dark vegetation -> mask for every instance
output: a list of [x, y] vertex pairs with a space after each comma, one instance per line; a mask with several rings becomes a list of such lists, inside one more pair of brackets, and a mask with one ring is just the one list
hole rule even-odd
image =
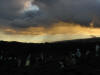
[[59, 42], [49, 43], [43, 43], [39, 44], [27, 43], [11, 42], [7, 42], [1, 41], [0, 44], [0, 74], [9, 75], [42, 75], [40, 74], [47, 75], [100, 75], [100, 38], [93, 38], [91, 39], [76, 40], [68, 41]]

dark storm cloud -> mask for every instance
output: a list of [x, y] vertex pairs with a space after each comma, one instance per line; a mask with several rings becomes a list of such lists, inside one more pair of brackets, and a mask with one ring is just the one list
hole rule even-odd
[[24, 2], [26, 1], [24, 0], [0, 0], [0, 17], [8, 18], [9, 17], [14, 17], [18, 16], [20, 11], [22, 10]]
[[35, 2], [33, 2], [33, 6], [35, 4], [39, 6], [40, 10], [38, 11], [29, 11], [25, 13], [20, 13], [21, 10], [23, 10], [24, 4], [24, 2], [27, 0], [0, 0], [0, 24], [6, 26], [10, 26], [14, 28], [26, 28], [32, 26], [38, 26], [43, 25], [48, 27], [49, 25], [49, 24], [60, 21], [73, 22], [79, 23], [81, 24], [85, 24], [87, 25], [91, 22], [95, 15], [96, 20], [95, 18], [95, 24], [96, 22], [97, 26], [99, 26], [99, 22], [100, 16], [99, 18], [100, 9], [99, 11], [100, 5], [100, 1], [98, 0], [35, 0]]
[[[41, 9], [45, 9], [45, 13], [46, 12], [46, 10], [49, 15], [50, 16], [54, 17], [52, 18], [58, 20], [68, 21], [84, 24], [88, 24], [94, 17], [94, 16], [99, 19], [99, 17], [98, 17], [100, 12], [99, 7], [100, 9], [100, 1], [98, 0], [61, 0], [57, 1], [59, 0], [54, 0], [55, 2], [54, 3], [49, 3], [52, 5], [48, 5], [48, 4], [47, 0], [42, 0], [44, 1], [40, 0], [36, 0], [40, 2], [40, 5]], [[53, 0], [51, 0], [51, 2], [53, 2]], [[44, 2], [44, 6], [43, 4]]]
[[36, 2], [42, 3], [46, 5], [52, 5], [56, 3], [57, 2], [59, 2], [59, 0], [36, 0]]

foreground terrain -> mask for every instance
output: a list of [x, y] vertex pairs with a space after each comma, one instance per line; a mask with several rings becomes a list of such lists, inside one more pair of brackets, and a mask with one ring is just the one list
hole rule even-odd
[[42, 43], [40, 44], [28, 43], [10, 42], [0, 41], [0, 72], [5, 75], [42, 75], [40, 74], [47, 75], [100, 75], [100, 38], [92, 38], [90, 39], [84, 39], [76, 40], [66, 41], [50, 43]]

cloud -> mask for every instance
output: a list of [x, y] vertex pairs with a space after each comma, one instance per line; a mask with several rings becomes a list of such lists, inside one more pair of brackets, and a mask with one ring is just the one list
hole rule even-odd
[[37, 26], [44, 26], [48, 27], [51, 26], [52, 23], [59, 22], [59, 21], [72, 22], [78, 23], [83, 25], [88, 26], [89, 24], [93, 19], [95, 16], [94, 23], [97, 24], [95, 25], [99, 27], [99, 22], [100, 16], [99, 18], [100, 9], [99, 11], [100, 5], [100, 1], [98, 0], [34, 0], [36, 1], [32, 0], [29, 1], [33, 4], [33, 6], [36, 5], [39, 7], [39, 11], [32, 11], [22, 12], [24, 8], [25, 4], [25, 2], [30, 0], [10, 0], [9, 1], [5, 0], [0, 0], [0, 25], [2, 26], [6, 26], [19, 29], [20, 28], [25, 28]]
[[[54, 0], [55, 2], [54, 3], [50, 3], [50, 4], [49, 6], [47, 0], [36, 0], [40, 2], [37, 4], [39, 4], [41, 8], [42, 9], [44, 9], [42, 10], [49, 14], [49, 16], [52, 16], [52, 19], [61, 20], [66, 21], [70, 21], [83, 24], [88, 24], [94, 17], [94, 16], [98, 18], [97, 16], [99, 16], [99, 11], [100, 13], [99, 9], [100, 5], [100, 1], [98, 0], [93, 1], [95, 0], [74, 0], [76, 1], [72, 0]], [[53, 2], [53, 0], [51, 0], [49, 1]]]
[[8, 0], [10, 1], [6, 0], [0, 0], [0, 16], [5, 17], [3, 18], [7, 17], [5, 18], [10, 17], [19, 16], [20, 11], [24, 8], [23, 7], [25, 0]]
[[100, 28], [96, 28], [90, 27], [80, 26], [80, 24], [77, 24], [77, 25], [73, 23], [60, 22], [58, 23], [53, 24], [53, 26], [49, 28], [41, 27], [32, 27], [24, 29], [18, 30], [17, 29], [15, 30], [16, 29], [6, 28], [4, 29], [0, 28], [0, 40], [13, 41], [28, 42], [37, 43], [50, 42], [59, 41], [66, 40], [81, 39], [85, 38], [89, 38], [93, 37], [92, 38], [95, 36], [96, 37], [100, 37]]

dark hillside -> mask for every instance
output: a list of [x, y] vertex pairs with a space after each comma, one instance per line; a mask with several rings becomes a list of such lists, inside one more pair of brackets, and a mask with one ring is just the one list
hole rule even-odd
[[14, 42], [0, 41], [0, 72], [5, 75], [42, 75], [40, 74], [47, 75], [79, 75], [95, 75], [100, 74], [100, 38], [93, 38], [89, 39], [83, 39], [67, 41], [58, 42], [50, 43], [42, 43], [38, 44], [32, 43], [26, 43]]

